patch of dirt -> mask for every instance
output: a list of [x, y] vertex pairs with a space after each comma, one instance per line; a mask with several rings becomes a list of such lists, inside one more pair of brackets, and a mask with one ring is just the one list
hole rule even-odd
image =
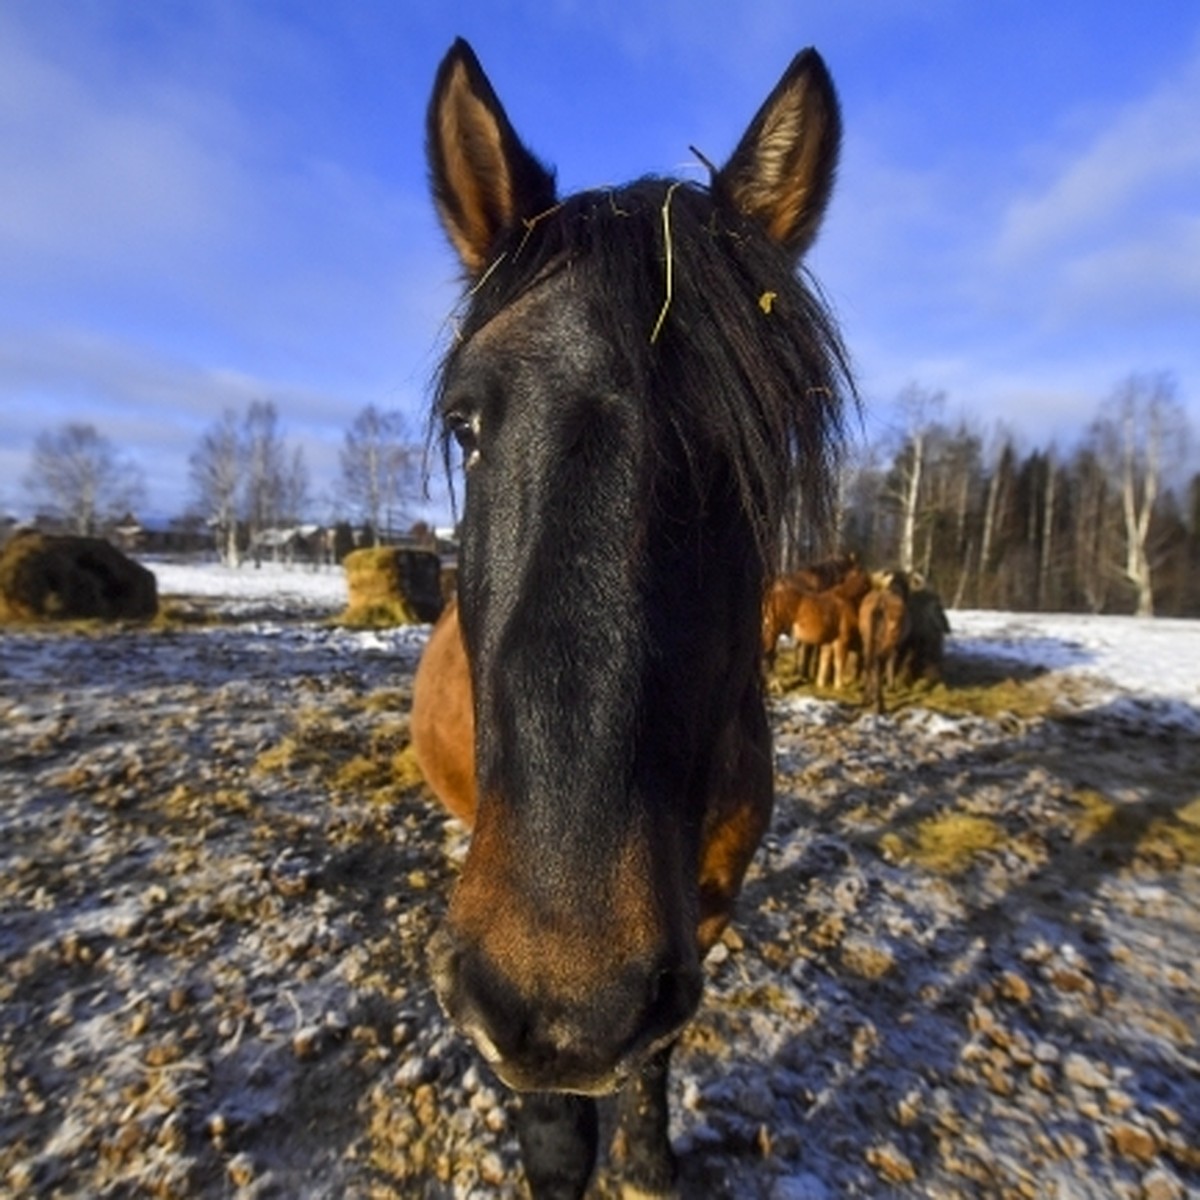
[[[0, 642], [0, 1194], [43, 1197], [515, 1197], [523, 1194], [508, 1097], [441, 1015], [429, 989], [423, 956], [466, 842], [406, 772], [407, 702], [420, 641], [405, 631], [356, 634], [305, 621], [59, 635], [11, 632]], [[776, 817], [746, 884], [738, 923], [708, 960], [706, 999], [675, 1054], [673, 1131], [685, 1196], [826, 1200], [848, 1196], [1183, 1197], [1200, 1190], [1200, 976], [1194, 966], [1200, 939], [1200, 747], [1188, 732], [1136, 709], [1064, 694], [1054, 673], [1013, 680], [1011, 663], [949, 665], [945, 687], [894, 699], [893, 712], [879, 718], [842, 699], [783, 693], [773, 700], [778, 789]], [[619, 1194], [606, 1167], [592, 1190], [600, 1198]]]

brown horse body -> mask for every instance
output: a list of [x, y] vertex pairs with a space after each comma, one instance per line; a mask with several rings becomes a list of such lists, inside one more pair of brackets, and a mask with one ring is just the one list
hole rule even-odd
[[849, 553], [805, 565], [782, 576], [785, 581], [805, 591], [812, 592], [821, 592], [840, 584], [858, 569], [857, 554]]
[[[853, 555], [796, 572], [774, 582], [768, 592], [764, 607], [764, 651], [769, 665], [773, 665], [778, 636], [788, 632], [794, 639], [797, 667], [807, 658], [816, 659], [815, 681], [818, 686], [842, 689], [850, 680], [851, 655], [858, 649], [858, 605], [870, 586], [869, 578], [858, 566]], [[823, 588], [813, 591], [804, 586], [805, 582], [823, 582]]]
[[799, 597], [793, 616], [791, 632], [799, 654], [803, 648], [810, 647], [817, 651], [818, 663], [815, 682], [817, 686], [843, 688], [846, 682], [847, 662], [856, 628], [856, 613], [852, 605], [834, 588], [818, 593], [802, 593]]
[[865, 699], [881, 714], [885, 711], [883, 695], [885, 680], [888, 687], [894, 686], [898, 671], [901, 647], [909, 632], [908, 585], [906, 577], [901, 572], [888, 572], [876, 586], [866, 593], [860, 605], [858, 620], [861, 640]]
[[791, 634], [797, 608], [807, 590], [787, 578], [782, 578], [774, 581], [767, 590], [763, 608], [763, 636], [762, 645], [763, 653], [769, 667], [774, 665], [779, 638], [785, 634]]

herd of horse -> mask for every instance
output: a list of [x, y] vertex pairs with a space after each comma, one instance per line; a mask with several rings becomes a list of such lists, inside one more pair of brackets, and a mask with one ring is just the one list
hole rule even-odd
[[[840, 105], [825, 63], [812, 48], [796, 54], [721, 168], [707, 163], [707, 183], [652, 177], [560, 197], [553, 172], [522, 143], [470, 46], [459, 39], [441, 62], [427, 114], [426, 141], [434, 204], [465, 275], [462, 305], [436, 387], [435, 412], [452, 478], [464, 479], [457, 596], [436, 624], [413, 683], [412, 745], [432, 790], [472, 831], [469, 849], [429, 956], [438, 1001], [503, 1082], [520, 1094], [515, 1125], [530, 1193], [538, 1200], [575, 1200], [585, 1194], [599, 1147], [598, 1096], [617, 1094], [615, 1154], [628, 1196], [674, 1195], [679, 1170], [667, 1135], [670, 1050], [700, 1001], [704, 959], [729, 922], [744, 876], [772, 815], [774, 776], [762, 661], [763, 605], [791, 513], [827, 531], [854, 384], [837, 325], [800, 262], [816, 236], [832, 192], [841, 141]], [[800, 614], [840, 588], [831, 641], [835, 683], [854, 648], [851, 594], [866, 581], [856, 566], [826, 586], [784, 585], [790, 630], [808, 635]], [[896, 601], [906, 602], [910, 631], [914, 595], [896, 576], [856, 599], [863, 662], [883, 664]]]
[[801, 678], [811, 679], [818, 687], [844, 689], [861, 674], [865, 699], [881, 714], [884, 710], [884, 686], [893, 687], [900, 680], [939, 679], [945, 639], [951, 628], [939, 597], [920, 575], [896, 569], [867, 572], [852, 553], [788, 572], [772, 582], [764, 598], [762, 650], [768, 668], [774, 666], [780, 636], [789, 636], [795, 647], [795, 665]]

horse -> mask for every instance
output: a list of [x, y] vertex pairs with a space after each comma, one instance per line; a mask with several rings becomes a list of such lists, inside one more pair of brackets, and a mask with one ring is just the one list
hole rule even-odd
[[859, 569], [857, 555], [852, 552], [843, 555], [818, 561], [796, 569], [787, 574], [784, 578], [796, 586], [811, 592], [823, 591], [840, 583], [852, 572]]
[[771, 582], [764, 597], [762, 623], [762, 650], [767, 669], [774, 667], [779, 637], [786, 633], [790, 635], [794, 624], [796, 611], [805, 591], [786, 577]]
[[468, 851], [428, 955], [439, 1003], [519, 1101], [514, 1121], [528, 1186], [537, 1199], [583, 1196], [598, 1153], [597, 1097], [617, 1094], [615, 1155], [626, 1186], [644, 1195], [670, 1195], [678, 1170], [668, 1137], [667, 1083], [671, 1048], [701, 998], [702, 960], [726, 927], [745, 872], [771, 817], [774, 773], [759, 656], [764, 583], [795, 505], [818, 525], [827, 523], [845, 414], [856, 393], [835, 321], [797, 265], [816, 234], [832, 190], [840, 140], [840, 110], [827, 67], [811, 48], [795, 57], [724, 165], [702, 183], [655, 177], [559, 197], [554, 175], [520, 140], [473, 50], [459, 39], [440, 64], [427, 114], [427, 152], [435, 208], [465, 273], [464, 300], [434, 388], [433, 417], [450, 479], [463, 478], [457, 600], [434, 627], [413, 688], [413, 749], [436, 794], [472, 828]]
[[[796, 666], [802, 677], [815, 676], [819, 682], [829, 669], [829, 650], [835, 640], [842, 639], [842, 663], [857, 641], [857, 619], [858, 603], [870, 587], [869, 578], [859, 566], [856, 554], [851, 553], [837, 558], [829, 558], [789, 572], [772, 583], [763, 602], [762, 649], [768, 668], [775, 666], [775, 650], [782, 634], [794, 634], [794, 626], [800, 625], [809, 635], [796, 638]], [[850, 618], [850, 631], [843, 628], [847, 614], [841, 611], [840, 598], [845, 598], [853, 608]], [[835, 588], [835, 595], [806, 605], [803, 598], [826, 593]], [[843, 666], [838, 672], [839, 679], [845, 671]]]
[[923, 681], [934, 683], [940, 682], [945, 640], [951, 629], [940, 597], [934, 589], [918, 577], [911, 577], [907, 608], [908, 616], [908, 630], [899, 647], [900, 670], [902, 677], [912, 682]]
[[816, 683], [818, 687], [832, 686], [841, 690], [849, 680], [849, 656], [857, 648], [859, 603], [869, 589], [869, 576], [854, 565], [840, 582], [815, 593], [800, 591], [792, 619], [792, 635], [796, 644], [797, 660], [805, 647], [817, 652]]
[[910, 630], [908, 576], [900, 570], [878, 573], [871, 588], [863, 598], [859, 608], [858, 619], [862, 648], [862, 660], [864, 684], [864, 701], [873, 705], [878, 715], [883, 715], [885, 709], [883, 695], [885, 675], [887, 686], [892, 687], [896, 681], [901, 648]]

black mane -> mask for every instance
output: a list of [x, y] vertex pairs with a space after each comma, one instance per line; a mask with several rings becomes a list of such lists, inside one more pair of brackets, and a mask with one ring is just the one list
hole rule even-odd
[[756, 225], [728, 207], [708, 187], [651, 177], [620, 188], [580, 192], [527, 222], [496, 247], [490, 265], [467, 294], [454, 341], [442, 365], [441, 379], [461, 346], [524, 293], [557, 272], [586, 264], [594, 333], [611, 343], [636, 376], [630, 382], [659, 406], [655, 427], [684, 447], [705, 447], [724, 461], [754, 533], [764, 570], [772, 570], [781, 532], [798, 517], [819, 534], [828, 524], [847, 404], [856, 400], [848, 359], [834, 321], [815, 286]]

